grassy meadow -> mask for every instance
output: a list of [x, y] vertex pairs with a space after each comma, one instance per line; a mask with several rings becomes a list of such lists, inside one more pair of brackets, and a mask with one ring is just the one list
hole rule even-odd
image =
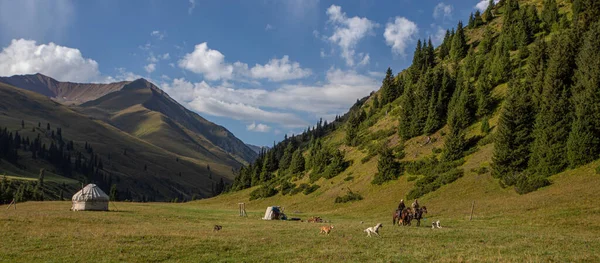
[[[552, 185], [521, 197], [509, 189], [501, 189], [489, 175], [468, 175], [420, 200], [430, 211], [421, 227], [411, 226], [391, 226], [391, 214], [396, 204], [393, 192], [407, 184], [405, 177], [383, 186], [377, 191], [363, 192], [364, 200], [347, 204], [333, 204], [332, 200], [325, 201], [310, 195], [281, 196], [249, 202], [245, 191], [209, 199], [181, 204], [119, 202], [110, 206], [111, 212], [70, 212], [70, 202], [28, 202], [18, 204], [17, 209], [0, 206], [0, 227], [3, 231], [0, 246], [0, 262], [7, 262], [231, 262], [432, 262], [600, 262], [600, 209], [598, 205], [600, 178], [594, 171], [596, 163], [554, 176]], [[267, 205], [284, 205], [287, 216], [305, 219], [311, 216], [321, 216], [335, 226], [329, 237], [318, 233], [321, 224], [292, 221], [260, 221]], [[379, 222], [383, 223], [381, 238], [368, 238], [362, 230]], [[237, 202], [247, 201], [248, 218], [238, 217]], [[474, 219], [469, 222], [470, 200], [476, 200]], [[432, 230], [430, 223], [440, 219], [443, 228]], [[214, 224], [222, 225], [223, 229], [217, 233], [212, 230]]]

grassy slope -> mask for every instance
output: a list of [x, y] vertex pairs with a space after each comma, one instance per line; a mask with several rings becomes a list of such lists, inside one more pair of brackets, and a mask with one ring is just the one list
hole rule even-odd
[[[404, 179], [385, 185], [376, 191], [365, 193], [365, 200], [349, 205], [334, 205], [332, 201], [320, 202], [301, 194], [293, 200], [279, 197], [267, 200], [247, 202], [248, 218], [237, 217], [237, 202], [246, 201], [244, 193], [231, 194], [207, 200], [181, 204], [116, 203], [111, 205], [112, 212], [69, 212], [70, 202], [29, 202], [18, 205], [16, 210], [5, 210], [5, 206], [0, 206], [0, 223], [3, 227], [3, 241], [0, 245], [0, 262], [27, 262], [41, 260], [59, 261], [146, 262], [166, 261], [237, 262], [275, 261], [298, 262], [458, 262], [462, 261], [509, 262], [598, 262], [600, 257], [595, 251], [600, 251], [600, 209], [598, 205], [600, 178], [593, 170], [600, 161], [589, 165], [551, 177], [554, 184], [524, 196], [519, 196], [509, 189], [503, 189], [488, 175], [468, 175], [426, 197], [422, 201], [430, 210], [423, 227], [407, 227], [391, 226], [391, 212], [396, 204], [395, 195], [408, 185]], [[317, 215], [331, 221], [335, 228], [330, 236], [318, 235], [320, 224], [260, 220], [266, 205], [282, 205], [290, 216], [305, 218]], [[367, 238], [361, 230], [382, 221], [381, 238]], [[441, 220], [443, 229], [432, 230], [425, 225], [434, 220]], [[468, 220], [472, 200], [476, 201], [473, 221]], [[214, 224], [223, 225], [223, 230], [217, 233], [211, 232]], [[465, 166], [478, 162], [478, 156], [472, 156]]]
[[[76, 150], [83, 152], [83, 145], [88, 141], [103, 160], [105, 169], [120, 179], [118, 185], [123, 192], [128, 187], [136, 196], [152, 194], [146, 188], [150, 186], [159, 192], [163, 196], [177, 197], [179, 191], [174, 188], [185, 189], [185, 197], [189, 199], [192, 193], [209, 195], [211, 191], [211, 182], [218, 183], [219, 175], [230, 178], [231, 170], [230, 166], [214, 163], [209, 163], [213, 174], [213, 179], [209, 179], [206, 167], [207, 162], [171, 153], [119, 130], [103, 122], [91, 119], [53, 101], [42, 95], [35, 93], [0, 84], [0, 97], [9, 99], [0, 101], [0, 123], [12, 131], [18, 131], [23, 136], [27, 136], [31, 139], [41, 133], [44, 138], [44, 129], [37, 129], [33, 133], [31, 129], [41, 122], [44, 126], [48, 121], [53, 128], [62, 127], [64, 138], [74, 141]], [[0, 166], [0, 171], [10, 176], [36, 178], [40, 168], [45, 168], [51, 173], [53, 168], [43, 161], [32, 160], [28, 152], [23, 152], [21, 162], [27, 166], [27, 170], [21, 170], [4, 162]], [[25, 129], [20, 128], [21, 120], [25, 120]], [[148, 166], [148, 171], [144, 173], [143, 166]], [[123, 149], [127, 149], [127, 156], [123, 155]], [[111, 157], [110, 162], [106, 156], [110, 153]], [[68, 181], [72, 184], [78, 185], [72, 181]], [[177, 157], [180, 161], [176, 162]], [[182, 176], [177, 175], [181, 172]]]

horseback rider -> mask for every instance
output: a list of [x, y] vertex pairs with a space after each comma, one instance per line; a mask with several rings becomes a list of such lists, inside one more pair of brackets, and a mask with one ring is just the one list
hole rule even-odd
[[406, 206], [403, 199], [402, 198], [398, 206], [398, 211], [400, 211], [400, 212], [404, 210], [406, 207]]
[[415, 200], [412, 204], [413, 213], [417, 211], [418, 208], [419, 210], [419, 206], [420, 207], [417, 199], [415, 199]]

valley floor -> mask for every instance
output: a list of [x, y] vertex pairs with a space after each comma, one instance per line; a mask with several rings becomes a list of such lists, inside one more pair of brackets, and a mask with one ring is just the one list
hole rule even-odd
[[[523, 262], [598, 262], [600, 247], [600, 213], [597, 208], [584, 214], [560, 208], [548, 215], [557, 219], [530, 219], [528, 213], [477, 217], [472, 221], [462, 218], [441, 219], [442, 229], [431, 230], [431, 221], [446, 217], [439, 215], [430, 216], [421, 227], [391, 226], [391, 217], [354, 214], [302, 213], [287, 215], [305, 219], [311, 216], [321, 216], [335, 226], [329, 237], [318, 233], [321, 224], [301, 222], [260, 220], [264, 212], [261, 207], [248, 212], [248, 218], [240, 218], [234, 206], [215, 209], [215, 205], [203, 205], [203, 201], [184, 204], [140, 203], [111, 203], [111, 212], [70, 212], [70, 202], [26, 202], [18, 205], [16, 210], [0, 207], [0, 226], [2, 230], [0, 249], [0, 262], [164, 262], [392, 262], [458, 262], [462, 261]], [[362, 230], [379, 222], [383, 223], [381, 238], [368, 238]], [[213, 232], [213, 224], [223, 225], [222, 231]]]

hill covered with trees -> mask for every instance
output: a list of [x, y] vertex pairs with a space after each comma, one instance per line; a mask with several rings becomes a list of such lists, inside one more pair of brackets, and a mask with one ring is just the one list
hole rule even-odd
[[[521, 195], [551, 184], [550, 176], [588, 163], [600, 158], [600, 53], [600, 2], [588, 0], [562, 0], [527, 1], [503, 0], [495, 4], [491, 1], [486, 11], [472, 13], [465, 25], [461, 20], [455, 28], [448, 30], [442, 43], [434, 48], [430, 39], [418, 41], [411, 66], [396, 75], [389, 68], [379, 90], [360, 100], [344, 116], [338, 117], [332, 123], [320, 122], [303, 133], [287, 138], [268, 151], [262, 151], [256, 162], [241, 169], [232, 186], [233, 191], [254, 187], [250, 199], [264, 198], [279, 194], [293, 195], [301, 192], [309, 196], [334, 177], [343, 174], [348, 182], [359, 176], [369, 176], [372, 190], [401, 176], [409, 176], [408, 181], [415, 181], [412, 189], [405, 194], [408, 199], [418, 198], [458, 179], [468, 172], [492, 175], [501, 186], [514, 188]], [[482, 159], [478, 166], [466, 171], [465, 159], [477, 155]], [[374, 171], [376, 174], [353, 174], [354, 171]], [[355, 194], [348, 188], [348, 194]]]

